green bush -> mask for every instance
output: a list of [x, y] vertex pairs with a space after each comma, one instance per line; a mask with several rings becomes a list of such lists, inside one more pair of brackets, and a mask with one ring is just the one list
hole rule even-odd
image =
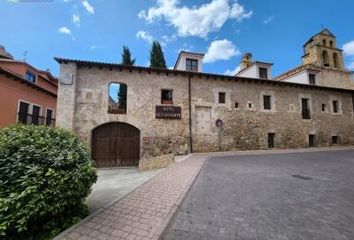
[[90, 192], [91, 187], [97, 178], [87, 146], [81, 142], [79, 138], [65, 130], [40, 126], [16, 125], [11, 127], [0, 130], [0, 238], [9, 239], [50, 239], [88, 214], [87, 206], [83, 203]]

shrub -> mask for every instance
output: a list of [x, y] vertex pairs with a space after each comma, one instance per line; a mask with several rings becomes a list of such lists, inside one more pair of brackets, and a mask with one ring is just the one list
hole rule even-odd
[[0, 238], [13, 239], [50, 239], [88, 214], [87, 206], [83, 203], [90, 192], [90, 188], [97, 178], [87, 146], [81, 142], [79, 138], [68, 131], [56, 128], [50, 128], [43, 126], [17, 125], [0, 130]]

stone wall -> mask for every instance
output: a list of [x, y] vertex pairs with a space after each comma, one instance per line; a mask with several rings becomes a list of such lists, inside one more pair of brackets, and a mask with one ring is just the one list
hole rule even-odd
[[[275, 133], [275, 148], [289, 148], [308, 147], [308, 134], [315, 134], [317, 146], [327, 146], [331, 144], [331, 137], [336, 134], [340, 140], [340, 144], [354, 144], [354, 125], [352, 95], [347, 92], [314, 87], [302, 87], [289, 84], [267, 81], [255, 81], [235, 78], [223, 79], [200, 75], [191, 78], [191, 85], [192, 101], [191, 105], [192, 139], [194, 151], [218, 151], [258, 149], [267, 149], [267, 133]], [[166, 164], [157, 156], [187, 154], [190, 149], [188, 86], [188, 77], [186, 73], [179, 73], [171, 71], [158, 73], [134, 69], [130, 71], [125, 69], [102, 67], [77, 67], [73, 64], [61, 64], [61, 81], [73, 80], [72, 84], [60, 84], [58, 96], [58, 108], [57, 125], [75, 131], [84, 140], [90, 144], [92, 130], [105, 123], [112, 122], [123, 122], [131, 124], [140, 130], [140, 163], [148, 168], [156, 162]], [[127, 98], [127, 114], [108, 114], [108, 87], [111, 82], [125, 83], [128, 87]], [[155, 119], [155, 105], [161, 105], [161, 89], [173, 89], [173, 105], [182, 107], [182, 118], [179, 120]], [[303, 120], [301, 116], [301, 97], [310, 98], [311, 120]], [[271, 111], [262, 109], [263, 94], [272, 95], [272, 107]], [[341, 111], [337, 114], [332, 113], [330, 107], [332, 99], [340, 101]], [[226, 104], [218, 104], [218, 92], [226, 92]], [[224, 123], [220, 130], [215, 125], [216, 119], [221, 119]], [[321, 109], [322, 104], [326, 104], [327, 110], [323, 113]]]
[[[275, 148], [295, 148], [308, 147], [308, 134], [316, 134], [316, 146], [326, 146], [331, 145], [331, 136], [338, 135], [341, 144], [354, 144], [354, 125], [352, 95], [347, 93], [324, 90], [308, 89], [297, 87], [274, 86], [271, 82], [262, 84], [243, 81], [234, 82], [209, 79], [195, 79], [192, 84], [193, 100], [193, 150], [198, 151], [218, 151], [264, 149], [268, 147], [267, 137], [269, 133], [275, 133]], [[311, 120], [302, 119], [301, 108], [301, 97], [310, 98], [310, 104]], [[262, 95], [272, 95], [272, 110], [263, 110]], [[217, 96], [212, 90], [226, 92], [226, 104], [218, 104]], [[339, 113], [333, 113], [332, 100], [338, 100], [342, 108]], [[199, 111], [208, 112], [208, 121], [205, 116], [202, 123], [198, 118]], [[220, 119], [225, 123], [220, 130], [215, 125], [216, 119]], [[204, 133], [200, 128], [201, 123], [210, 129]], [[326, 111], [322, 113], [322, 104], [326, 104]], [[234, 108], [237, 102], [238, 108]]]

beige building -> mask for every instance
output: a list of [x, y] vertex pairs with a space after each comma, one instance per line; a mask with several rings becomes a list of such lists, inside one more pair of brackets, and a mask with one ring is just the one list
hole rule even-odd
[[304, 54], [302, 57], [303, 64], [300, 66], [290, 70], [274, 78], [276, 80], [306, 84], [319, 85], [333, 87], [354, 89], [354, 73], [345, 69], [344, 65], [343, 50], [337, 48], [336, 41], [336, 37], [327, 29], [325, 29], [320, 32], [309, 39], [303, 46]]
[[354, 144], [354, 90], [257, 78], [251, 78], [203, 73], [199, 64], [201, 54], [188, 53], [189, 64], [184, 66], [178, 60], [176, 65], [180, 70], [159, 69], [95, 62], [55, 58], [60, 64], [60, 79], [57, 112], [57, 125], [74, 131], [91, 146], [93, 159], [98, 167], [124, 166], [139, 165], [144, 169], [162, 166], [173, 160], [173, 156], [190, 152], [217, 151], [281, 148], [292, 148]]

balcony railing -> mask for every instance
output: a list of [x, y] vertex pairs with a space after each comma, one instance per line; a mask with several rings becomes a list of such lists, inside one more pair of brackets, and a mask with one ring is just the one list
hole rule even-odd
[[26, 113], [18, 113], [18, 122], [20, 123], [27, 124], [40, 125], [55, 126], [55, 119], [51, 118], [46, 118], [42, 116], [34, 115]]
[[302, 119], [311, 119], [310, 112], [310, 110], [308, 109], [303, 109], [302, 112]]

